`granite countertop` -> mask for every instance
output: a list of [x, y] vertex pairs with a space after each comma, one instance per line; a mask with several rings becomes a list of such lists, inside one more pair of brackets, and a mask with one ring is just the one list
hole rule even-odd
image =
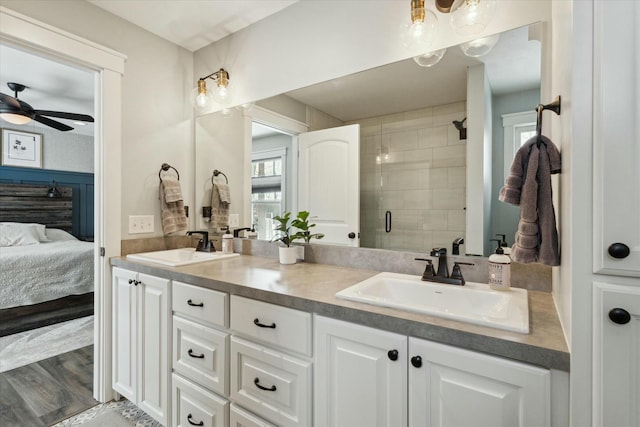
[[299, 263], [292, 265], [282, 265], [275, 259], [244, 255], [232, 258], [178, 267], [170, 267], [157, 264], [129, 260], [125, 257], [111, 258], [111, 265], [242, 296], [302, 310], [398, 333], [516, 360], [547, 368], [569, 371], [569, 353], [555, 306], [550, 293], [528, 290], [530, 317], [530, 334], [523, 334], [410, 312], [339, 299], [335, 297], [335, 293], [374, 275], [379, 272], [323, 264]]

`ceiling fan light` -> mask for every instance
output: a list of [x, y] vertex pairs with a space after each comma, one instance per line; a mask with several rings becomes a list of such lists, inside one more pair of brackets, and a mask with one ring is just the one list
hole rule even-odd
[[450, 23], [456, 33], [465, 36], [473, 36], [483, 32], [493, 17], [496, 5], [495, 0], [455, 0], [451, 6], [450, 15]]
[[417, 56], [413, 58], [418, 65], [422, 67], [430, 67], [436, 65], [442, 58], [446, 52], [446, 48], [445, 48], [430, 52]]
[[10, 123], [18, 125], [23, 125], [29, 123], [32, 119], [28, 116], [17, 113], [0, 113], [0, 118]]
[[497, 43], [499, 39], [499, 34], [494, 35], [477, 39], [461, 44], [460, 47], [464, 54], [470, 57], [480, 57], [488, 54]]

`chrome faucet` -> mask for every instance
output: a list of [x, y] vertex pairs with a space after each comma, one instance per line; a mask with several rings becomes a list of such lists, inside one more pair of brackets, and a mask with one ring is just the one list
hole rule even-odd
[[200, 234], [204, 237], [199, 241], [196, 251], [207, 252], [216, 252], [215, 248], [213, 244], [209, 238], [207, 231], [187, 231], [186, 234], [190, 236], [194, 234]]
[[454, 262], [454, 266], [451, 275], [449, 275], [447, 261], [447, 253], [446, 248], [433, 248], [429, 255], [438, 259], [437, 272], [434, 267], [431, 259], [421, 258], [415, 258], [415, 260], [426, 261], [427, 263], [425, 270], [422, 276], [422, 280], [425, 281], [458, 285], [465, 285], [465, 280], [462, 275], [460, 265], [475, 265], [471, 263], [459, 262]]

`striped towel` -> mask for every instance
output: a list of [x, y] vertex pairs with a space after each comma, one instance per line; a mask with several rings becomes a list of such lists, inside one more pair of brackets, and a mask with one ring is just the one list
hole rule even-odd
[[[183, 202], [179, 183], [176, 179], [170, 178], [164, 178], [160, 184], [159, 190], [160, 198], [162, 223], [163, 231], [165, 235], [179, 231], [185, 231], [188, 227], [187, 220]], [[169, 202], [168, 199], [175, 200], [176, 196], [180, 198], [173, 202]], [[176, 185], [179, 190], [176, 191]]]
[[211, 212], [211, 227], [215, 230], [225, 228], [228, 224], [229, 218], [230, 190], [228, 184], [215, 184], [212, 189], [211, 194], [211, 204], [212, 208]]

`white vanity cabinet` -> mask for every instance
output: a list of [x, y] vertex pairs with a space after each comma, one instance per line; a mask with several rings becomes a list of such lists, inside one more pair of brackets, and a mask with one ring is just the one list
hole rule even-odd
[[550, 425], [550, 371], [520, 363], [440, 344], [320, 316], [316, 316], [316, 384], [315, 405], [316, 427], [407, 426], [412, 427], [457, 425], [525, 427], [542, 427]]
[[169, 364], [170, 304], [170, 280], [114, 267], [112, 276], [113, 332], [113, 361], [112, 372], [113, 389], [125, 397], [162, 424], [168, 425], [170, 362]]
[[[282, 427], [307, 427], [312, 425], [312, 350], [311, 346], [312, 336], [312, 315], [306, 312], [232, 295], [230, 307], [230, 328], [232, 332], [230, 357], [231, 361], [230, 398], [234, 404], [259, 416], [253, 423], [259, 425], [272, 423]], [[237, 419], [241, 416], [236, 413], [233, 418]]]
[[172, 306], [173, 310], [173, 347], [172, 351], [173, 381], [172, 401], [173, 405], [173, 426], [181, 426], [200, 425], [206, 427], [227, 427], [229, 422], [229, 361], [228, 357], [230, 333], [226, 329], [228, 325], [229, 296], [225, 293], [173, 280]]

